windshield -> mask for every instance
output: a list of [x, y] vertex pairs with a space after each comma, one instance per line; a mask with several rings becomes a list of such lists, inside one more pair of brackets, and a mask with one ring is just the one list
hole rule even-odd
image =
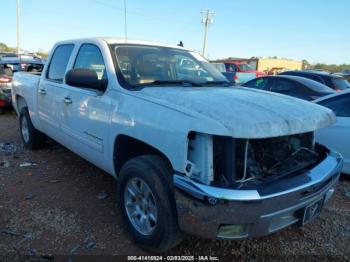
[[350, 85], [348, 81], [343, 78], [333, 78], [332, 80], [336, 88], [336, 89], [343, 90], [349, 88], [350, 88]]
[[254, 69], [251, 65], [247, 64], [240, 64], [239, 66], [241, 70], [241, 71], [245, 71], [254, 70]]
[[221, 82], [225, 83], [229, 83], [223, 75], [203, 58], [196, 53], [174, 48], [151, 46], [125, 44], [121, 45], [113, 45], [112, 47], [117, 60], [118, 66], [121, 73], [129, 88], [132, 87], [142, 86], [179, 84], [184, 83], [195, 86], [200, 85], [207, 85]]

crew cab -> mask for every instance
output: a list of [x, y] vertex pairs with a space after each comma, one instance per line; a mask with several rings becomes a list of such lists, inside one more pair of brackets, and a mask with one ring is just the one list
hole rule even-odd
[[331, 124], [336, 120], [333, 112], [327, 108], [291, 97], [259, 90], [244, 88], [232, 88], [225, 77], [196, 52], [181, 47], [149, 42], [110, 38], [90, 38], [58, 42], [53, 48], [41, 76], [20, 72], [14, 75], [12, 97], [14, 106], [19, 116], [20, 131], [24, 145], [32, 150], [43, 146], [45, 135], [50, 137], [118, 179], [117, 200], [122, 215], [133, 238], [142, 248], [155, 252], [163, 252], [175, 246], [186, 233], [208, 238], [235, 239], [260, 236], [272, 233], [293, 224], [302, 225], [311, 221], [320, 213], [324, 203], [330, 198], [335, 189], [343, 163], [341, 155], [315, 143], [314, 131]]

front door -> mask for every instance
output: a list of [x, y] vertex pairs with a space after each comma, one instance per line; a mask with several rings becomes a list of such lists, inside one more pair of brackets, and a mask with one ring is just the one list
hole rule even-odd
[[[70, 149], [92, 162], [96, 165], [102, 167], [106, 165], [108, 157], [106, 147], [111, 114], [112, 110], [110, 101], [103, 91], [71, 86], [65, 84], [57, 97], [56, 103], [60, 106], [60, 122], [61, 130], [65, 137], [63, 138]], [[89, 69], [96, 71], [99, 80], [106, 79], [106, 70], [102, 55], [98, 47], [91, 44], [83, 44], [80, 48], [75, 62], [72, 69], [81, 68]]]

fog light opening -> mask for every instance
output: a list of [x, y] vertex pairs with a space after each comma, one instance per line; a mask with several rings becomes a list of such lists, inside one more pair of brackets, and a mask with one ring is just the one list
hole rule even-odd
[[221, 225], [218, 230], [218, 232], [217, 237], [219, 238], [228, 239], [243, 238], [248, 236], [247, 231], [247, 225]]

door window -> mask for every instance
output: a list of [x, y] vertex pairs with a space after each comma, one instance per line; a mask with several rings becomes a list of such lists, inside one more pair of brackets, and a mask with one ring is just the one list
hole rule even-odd
[[107, 80], [106, 69], [104, 62], [103, 57], [100, 50], [97, 46], [90, 44], [84, 44], [80, 49], [77, 56], [74, 66], [74, 69], [79, 68], [89, 69], [95, 71], [97, 74], [99, 80]]
[[67, 44], [65, 45], [61, 45], [57, 47], [56, 48], [52, 57], [49, 67], [47, 75], [47, 78], [58, 82], [62, 82], [64, 77], [68, 62], [74, 47], [74, 45], [72, 44]]
[[337, 117], [350, 117], [350, 94], [345, 94], [347, 95], [341, 95], [322, 101], [321, 101], [318, 103], [333, 110]]
[[289, 80], [275, 78], [274, 81], [273, 85], [272, 85], [270, 90], [274, 92], [286, 92], [291, 91], [294, 87], [294, 85], [292, 81], [287, 81]]
[[243, 85], [246, 86], [253, 88], [264, 90], [270, 90], [269, 85], [270, 87], [271, 81], [269, 78], [257, 78], [247, 83]]

